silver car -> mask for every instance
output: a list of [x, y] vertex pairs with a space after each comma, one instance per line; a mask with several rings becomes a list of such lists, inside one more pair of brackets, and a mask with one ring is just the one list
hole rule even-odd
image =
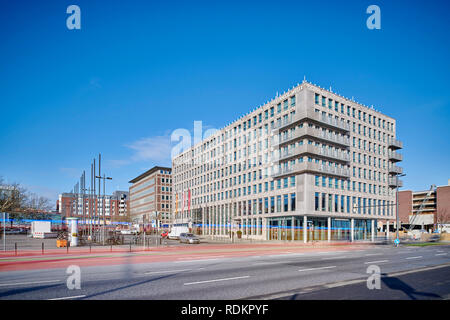
[[179, 240], [182, 244], [183, 242], [188, 243], [192, 243], [192, 244], [196, 243], [200, 243], [200, 239], [193, 234], [191, 233], [181, 233], [179, 237]]

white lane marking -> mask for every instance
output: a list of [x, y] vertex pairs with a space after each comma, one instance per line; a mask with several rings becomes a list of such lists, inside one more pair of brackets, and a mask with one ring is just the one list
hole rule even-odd
[[[448, 263], [443, 265], [434, 266], [430, 267], [426, 267], [412, 270], [402, 271], [394, 273], [390, 273], [385, 276], [387, 277], [391, 277], [404, 275], [414, 273], [432, 270], [448, 267]], [[328, 284], [324, 285], [325, 287], [330, 288], [338, 287], [343, 286], [350, 285], [348, 284], [362, 283], [368, 281], [365, 279], [356, 279], [354, 280], [344, 281], [336, 283]]]
[[338, 259], [345, 258], [348, 256], [338, 256], [334, 257], [326, 258], [321, 258], [321, 260], [329, 260]]
[[73, 296], [65, 297], [57, 298], [47, 299], [50, 300], [58, 300], [73, 299], [86, 297], [86, 295], [81, 295], [77, 296]]
[[143, 274], [151, 274], [168, 273], [172, 273], [188, 271], [193, 270], [191, 269], [180, 269], [178, 270], [172, 270], [160, 271], [146, 272]]
[[62, 280], [47, 280], [45, 281], [28, 282], [16, 283], [6, 283], [0, 284], [0, 286], [10, 286], [21, 285], [38, 284], [48, 283], [55, 282], [59, 282]]
[[337, 267], [335, 266], [329, 266], [325, 267], [311, 268], [306, 269], [302, 269], [298, 270], [301, 272], [306, 271], [313, 271], [318, 270], [329, 269]]
[[382, 253], [373, 253], [369, 254], [365, 254], [365, 256], [375, 256], [382, 255]]
[[418, 259], [423, 257], [421, 256], [417, 256], [413, 257], [408, 257], [405, 259]]
[[188, 285], [199, 284], [215, 282], [226, 281], [241, 279], [249, 278], [251, 276], [242, 276], [238, 277], [228, 278], [217, 279], [201, 281], [196, 282], [184, 283], [184, 285]]
[[381, 260], [377, 261], [373, 261], [365, 262], [365, 264], [371, 264], [382, 263], [390, 261], [388, 260]]
[[256, 265], [270, 265], [281, 264], [285, 262], [261, 262], [257, 263], [251, 264], [255, 266]]
[[438, 253], [440, 254], [436, 254], [436, 256], [447, 255], [447, 253]]

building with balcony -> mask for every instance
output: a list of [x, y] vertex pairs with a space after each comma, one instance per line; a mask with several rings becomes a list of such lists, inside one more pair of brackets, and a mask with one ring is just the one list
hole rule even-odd
[[424, 229], [430, 232], [440, 228], [438, 224], [450, 226], [450, 179], [447, 186], [439, 186], [430, 190], [417, 191], [405, 190], [399, 192], [399, 219], [403, 228], [410, 228], [412, 223], [414, 229]]
[[375, 233], [378, 220], [390, 222], [395, 220], [395, 186], [392, 181], [401, 169], [397, 164], [403, 157], [397, 150], [402, 148], [402, 143], [396, 139], [396, 123], [394, 119], [368, 107], [305, 81], [290, 90], [246, 114], [217, 132], [174, 157], [172, 164], [174, 185], [172, 202], [175, 214], [190, 219], [197, 227], [196, 232], [206, 235], [227, 237], [236, 235], [251, 239], [307, 241], [320, 240], [370, 240]]
[[132, 184], [129, 188], [130, 200], [130, 216], [133, 222], [137, 224], [143, 224], [156, 226], [168, 228], [172, 218], [171, 212], [172, 184], [171, 168], [156, 166], [128, 182]]

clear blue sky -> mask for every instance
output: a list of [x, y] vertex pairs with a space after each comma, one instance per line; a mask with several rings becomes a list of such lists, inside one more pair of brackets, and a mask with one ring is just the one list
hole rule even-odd
[[[32, 190], [55, 200], [58, 193], [71, 190], [83, 169], [89, 170], [92, 159], [102, 152], [106, 173], [114, 178], [108, 185], [108, 192], [118, 189], [128, 189], [128, 181], [154, 165], [170, 165], [168, 136], [176, 128], [193, 129], [193, 121], [201, 120], [205, 126], [219, 128], [301, 81], [304, 76], [310, 81], [367, 105], [371, 105], [397, 120], [397, 135], [404, 143], [405, 189], [428, 189], [431, 184], [444, 185], [450, 177], [450, 96], [449, 3], [445, 1], [228, 1], [61, 1], [18, 1], [0, 3], [0, 104], [1, 112], [0, 141], [0, 175], [9, 181], [19, 182]], [[81, 7], [81, 30], [67, 30], [66, 25], [66, 9], [71, 3]], [[366, 7], [376, 3], [381, 9], [381, 30], [369, 30], [366, 26]]]

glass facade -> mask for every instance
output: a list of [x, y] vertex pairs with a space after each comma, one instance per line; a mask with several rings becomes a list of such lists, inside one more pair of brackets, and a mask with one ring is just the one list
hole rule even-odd
[[[320, 217], [307, 217], [307, 225], [304, 229], [304, 216], [288, 216], [286, 217], [275, 217], [267, 219], [267, 240], [273, 240], [288, 241], [292, 240], [297, 241], [304, 241], [304, 234], [306, 231], [306, 238], [308, 242], [315, 241], [328, 241], [328, 219]], [[330, 241], [351, 241], [351, 219], [347, 219], [331, 218]], [[371, 220], [367, 219], [354, 219], [354, 241], [363, 240], [371, 241]]]

